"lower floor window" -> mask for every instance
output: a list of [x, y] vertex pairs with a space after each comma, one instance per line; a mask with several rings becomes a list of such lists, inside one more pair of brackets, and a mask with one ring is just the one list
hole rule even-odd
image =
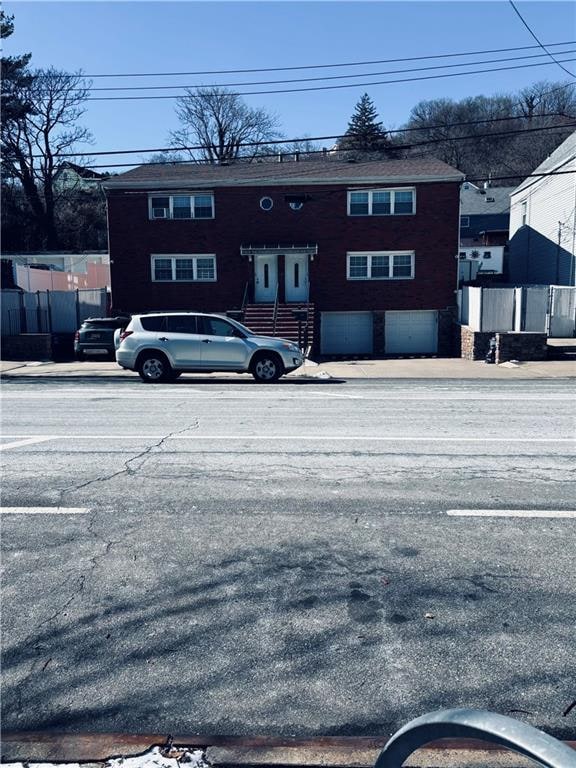
[[395, 279], [410, 279], [414, 277], [414, 265], [415, 255], [413, 251], [395, 252], [348, 252], [347, 257], [347, 280]]
[[151, 259], [152, 269], [152, 280], [157, 282], [180, 281], [216, 281], [216, 257], [212, 254], [198, 254], [194, 255], [152, 255]]

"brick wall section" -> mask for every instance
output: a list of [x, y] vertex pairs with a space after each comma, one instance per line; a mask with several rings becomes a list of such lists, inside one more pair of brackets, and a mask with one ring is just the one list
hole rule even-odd
[[543, 333], [524, 332], [520, 333], [506, 332], [508, 333], [496, 333], [496, 363], [500, 363], [512, 360], [537, 361], [547, 359], [547, 335]]
[[51, 334], [23, 334], [14, 336], [2, 336], [1, 357], [4, 360], [30, 360], [39, 361], [52, 359], [52, 339]]
[[489, 345], [490, 339], [494, 336], [494, 332], [478, 332], [473, 330], [467, 326], [460, 326], [461, 350], [461, 357], [470, 360], [484, 360], [489, 350]]
[[[148, 220], [148, 193], [111, 190], [108, 194], [109, 226], [113, 312], [157, 309], [192, 309], [202, 311], [225, 311], [240, 306], [246, 282], [252, 285], [254, 265], [240, 255], [240, 244], [283, 243], [317, 243], [318, 254], [310, 264], [310, 300], [316, 304], [316, 311], [391, 310], [443, 310], [454, 305], [457, 268], [459, 205], [459, 184], [452, 182], [416, 184], [416, 214], [406, 216], [351, 217], [347, 215], [347, 186], [334, 185], [215, 188], [215, 220]], [[346, 252], [372, 250], [415, 250], [415, 278], [410, 280], [349, 281], [346, 277]], [[150, 256], [154, 254], [215, 253], [217, 260], [217, 283], [152, 283]], [[307, 194], [310, 198], [300, 211], [293, 211], [284, 201], [284, 194]], [[262, 196], [272, 197], [275, 206], [268, 213], [260, 209], [259, 202]]]

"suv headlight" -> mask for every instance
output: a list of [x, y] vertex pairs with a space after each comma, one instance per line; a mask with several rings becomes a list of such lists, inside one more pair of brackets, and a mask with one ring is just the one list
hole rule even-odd
[[282, 343], [282, 348], [287, 350], [293, 353], [296, 353], [301, 354], [300, 348], [295, 344], [291, 343], [284, 343], [283, 345]]

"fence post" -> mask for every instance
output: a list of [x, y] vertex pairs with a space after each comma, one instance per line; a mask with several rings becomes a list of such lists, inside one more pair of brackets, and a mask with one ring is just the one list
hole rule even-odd
[[19, 333], [27, 333], [27, 320], [25, 304], [24, 299], [24, 293], [20, 292], [19, 296], [20, 310], [20, 326]]
[[36, 297], [37, 305], [36, 309], [37, 319], [37, 329], [38, 333], [42, 333], [43, 329], [42, 316], [40, 302], [40, 292], [38, 289], [36, 292]]
[[50, 291], [46, 289], [47, 307], [48, 329], [48, 333], [52, 333], [52, 315], [51, 306]]

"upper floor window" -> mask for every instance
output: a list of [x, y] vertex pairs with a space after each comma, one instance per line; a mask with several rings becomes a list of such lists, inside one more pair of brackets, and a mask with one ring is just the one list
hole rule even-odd
[[197, 255], [152, 255], [152, 280], [156, 282], [188, 281], [209, 282], [216, 281], [216, 256], [211, 254], [199, 254]]
[[384, 215], [400, 215], [413, 214], [415, 210], [415, 189], [411, 188], [396, 189], [348, 191], [348, 215], [353, 216]]
[[527, 223], [527, 201], [525, 200], [521, 202], [521, 226], [525, 226]]
[[207, 194], [175, 195], [153, 195], [149, 196], [149, 219], [209, 219], [214, 218], [214, 197], [212, 193]]
[[375, 252], [371, 253], [363, 252], [352, 252], [347, 254], [347, 279], [352, 280], [395, 279], [410, 279], [414, 277], [414, 252]]

